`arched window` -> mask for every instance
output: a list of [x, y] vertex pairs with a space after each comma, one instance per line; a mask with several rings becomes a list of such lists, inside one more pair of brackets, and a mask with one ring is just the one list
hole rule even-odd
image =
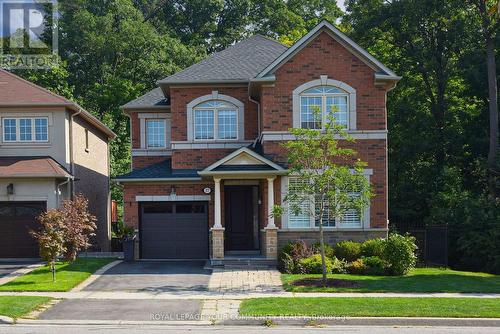
[[300, 124], [302, 128], [315, 129], [322, 129], [323, 125], [327, 122], [330, 114], [335, 118], [335, 123], [343, 126], [347, 129], [348, 125], [348, 115], [349, 105], [347, 92], [336, 87], [330, 86], [317, 86], [306, 90], [300, 94]]
[[336, 123], [346, 128], [346, 130], [356, 130], [356, 90], [352, 87], [345, 83], [337, 80], [329, 79], [326, 75], [322, 75], [319, 79], [313, 80], [305, 83], [293, 90], [293, 127], [298, 128], [322, 129], [332, 113]]
[[188, 117], [188, 140], [201, 141], [209, 141], [213, 140], [218, 141], [239, 140], [243, 139], [243, 112], [244, 105], [238, 100], [226, 95], [219, 94], [215, 91], [210, 95], [206, 95], [198, 98], [190, 102], [187, 107]]
[[202, 103], [194, 107], [194, 128], [195, 140], [208, 140], [212, 139], [229, 140], [233, 140], [238, 138], [238, 119], [238, 109], [235, 105], [225, 101], [215, 100]]

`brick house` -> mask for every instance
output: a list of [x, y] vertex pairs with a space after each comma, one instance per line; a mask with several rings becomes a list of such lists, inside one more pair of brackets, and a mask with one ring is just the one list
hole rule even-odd
[[242, 41], [208, 58], [158, 82], [159, 87], [122, 107], [130, 118], [132, 149], [132, 171], [115, 179], [124, 186], [124, 222], [139, 230], [140, 258], [211, 258], [213, 263], [221, 263], [235, 257], [249, 256], [276, 259], [278, 248], [290, 240], [316, 241], [318, 229], [313, 219], [305, 215], [286, 214], [278, 219], [269, 215], [272, 205], [281, 203], [283, 193], [293, 178], [287, 175], [287, 155], [281, 145], [284, 141], [293, 139], [289, 132], [292, 127], [321, 127], [317, 122], [312, 122], [312, 110], [319, 107], [325, 113], [333, 104], [339, 111], [336, 118], [356, 140], [353, 146], [368, 165], [364, 173], [374, 187], [376, 194], [364, 215], [352, 212], [340, 221], [331, 220], [326, 223], [326, 239], [333, 244], [343, 239], [359, 240], [387, 236], [388, 227], [387, 184], [387, 129], [386, 96], [400, 78], [332, 25], [324, 20], [290, 48], [258, 34]]

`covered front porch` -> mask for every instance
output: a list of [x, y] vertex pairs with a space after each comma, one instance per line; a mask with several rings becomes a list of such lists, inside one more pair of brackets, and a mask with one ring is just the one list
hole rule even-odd
[[252, 260], [268, 260], [268, 264], [277, 260], [277, 233], [278, 227], [272, 214], [273, 206], [280, 201], [280, 176], [287, 173], [285, 169], [248, 148], [241, 148], [198, 173], [205, 178], [212, 179], [214, 183], [214, 223], [210, 230], [210, 258], [213, 265], [246, 263]]

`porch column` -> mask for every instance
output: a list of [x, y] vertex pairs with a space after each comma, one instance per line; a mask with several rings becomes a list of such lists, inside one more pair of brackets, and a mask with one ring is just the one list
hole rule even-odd
[[273, 178], [267, 178], [268, 184], [268, 223], [266, 227], [269, 228], [276, 228], [273, 214], [274, 200], [274, 183], [275, 177], [271, 177]]
[[273, 213], [274, 201], [274, 183], [275, 177], [267, 178], [268, 184], [268, 223], [265, 229], [265, 247], [264, 249], [266, 258], [271, 259], [277, 259], [277, 249], [278, 245], [277, 234], [277, 228], [275, 224]]
[[221, 222], [221, 196], [220, 183], [221, 179], [214, 178], [215, 189], [214, 194], [214, 225], [211, 230], [211, 255], [212, 259], [224, 259], [224, 228]]

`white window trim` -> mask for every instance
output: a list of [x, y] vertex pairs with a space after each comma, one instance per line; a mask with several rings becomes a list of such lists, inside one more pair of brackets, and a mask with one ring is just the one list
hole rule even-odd
[[[5, 143], [49, 143], [50, 139], [50, 122], [49, 117], [45, 116], [17, 116], [13, 117], [9, 116], [6, 116], [1, 118], [2, 142]], [[20, 119], [31, 119], [31, 130], [32, 140], [21, 140], [20, 131]], [[37, 119], [45, 119], [47, 122], [47, 128], [46, 126], [47, 134], [47, 140], [36, 140], [36, 131], [35, 120]], [[16, 140], [6, 140], [5, 137], [6, 133], [5, 132], [4, 120], [16, 119]]]
[[[360, 224], [355, 224], [337, 223], [335, 227], [330, 227], [324, 226], [323, 228], [326, 230], [342, 230], [346, 229], [357, 230], [361, 230], [370, 229], [370, 216], [371, 202], [365, 209]], [[282, 217], [282, 221], [283, 229], [294, 230], [317, 230], [318, 228], [315, 224], [315, 220], [313, 216], [310, 217], [310, 222], [309, 227], [296, 227], [290, 226], [289, 221], [289, 214], [287, 205], [284, 201], [284, 196], [282, 196], [281, 203], [284, 209], [284, 213]], [[289, 178], [294, 176], [285, 176], [281, 178], [281, 193], [285, 195], [288, 191]], [[370, 177], [373, 173], [373, 169], [364, 169], [363, 174], [370, 182]]]
[[[170, 149], [171, 141], [171, 113], [139, 113], [138, 116], [140, 124], [140, 147], [138, 150], [152, 151], [156, 151], [161, 150]], [[166, 146], [163, 148], [147, 148], [146, 125], [146, 120], [151, 120], [158, 119], [164, 119], [166, 123], [165, 125], [166, 137]]]
[[[311, 88], [318, 86], [332, 86], [338, 88], [347, 92], [348, 96], [347, 105], [348, 103], [348, 125], [346, 130], [356, 130], [357, 127], [356, 122], [356, 90], [352, 87], [345, 83], [337, 80], [330, 79], [325, 75], [321, 75], [320, 79], [312, 80], [297, 87], [293, 92], [293, 128], [301, 128], [301, 104], [300, 97], [303, 92]], [[322, 127], [325, 123], [325, 115], [322, 115]], [[346, 94], [338, 94], [342, 96]]]
[[[153, 118], [149, 119], [145, 119], [145, 143], [146, 149], [151, 150], [167, 149], [167, 142], [168, 141], [167, 134], [167, 123], [166, 119], [158, 118]], [[147, 122], [149, 121], [159, 121], [163, 123], [165, 132], [164, 134], [165, 136], [164, 145], [159, 147], [149, 147], [148, 142], [148, 131]]]
[[[230, 96], [218, 93], [218, 91], [211, 91], [213, 93], [199, 97], [193, 100], [187, 104], [187, 141], [199, 143], [202, 142], [235, 142], [244, 140], [244, 104], [235, 98]], [[195, 130], [194, 111], [197, 105], [212, 100], [218, 100], [230, 103], [236, 106], [237, 110], [237, 135], [235, 139], [218, 139], [218, 120], [217, 109], [214, 109], [214, 139], [195, 139]]]

